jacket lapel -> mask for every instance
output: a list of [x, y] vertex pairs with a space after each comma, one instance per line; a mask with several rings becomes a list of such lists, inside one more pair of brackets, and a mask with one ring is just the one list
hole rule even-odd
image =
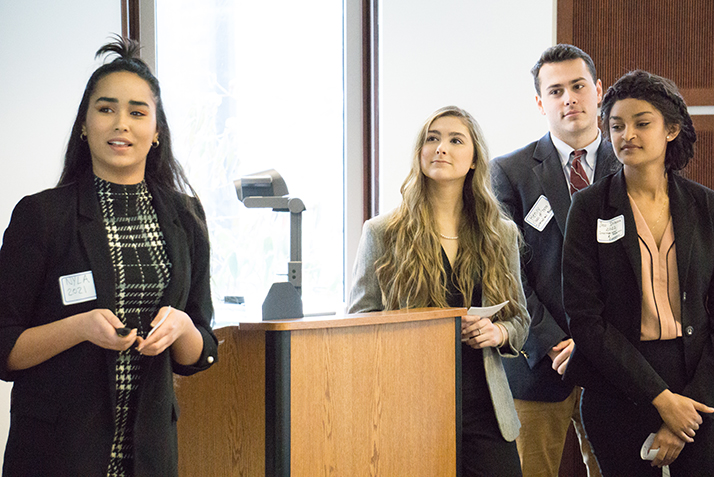
[[78, 190], [78, 233], [81, 244], [87, 255], [93, 275], [97, 297], [97, 308], [104, 308], [115, 312], [115, 277], [108, 242], [107, 235], [93, 181], [93, 174], [88, 174], [79, 179]]
[[186, 300], [185, 295], [190, 288], [190, 276], [186, 271], [190, 270], [188, 244], [185, 231], [181, 225], [177, 210], [166, 196], [160, 192], [152, 189], [151, 191], [154, 205], [166, 246], [166, 252], [171, 264], [171, 278], [162, 298], [160, 306], [178, 306]]
[[669, 187], [670, 211], [672, 216], [676, 248], [678, 273], [680, 286], [680, 290], [686, 290], [686, 279], [688, 275], [688, 268], [691, 262], [691, 258], [693, 243], [691, 230], [697, 230], [699, 217], [698, 214], [692, 213], [692, 209], [690, 206], [694, 200], [690, 192], [683, 188], [679, 177], [673, 173], [670, 173]]
[[597, 151], [597, 158], [594, 178], [594, 182], [614, 172], [616, 172], [621, 168], [621, 164], [617, 159], [612, 148], [612, 144], [604, 139], [603, 138]]
[[[107, 235], [94, 184], [94, 174], [88, 173], [79, 179], [78, 192], [78, 233], [80, 241], [87, 255], [94, 278], [97, 299], [96, 308], [109, 310], [116, 314], [116, 291], [114, 269], [108, 243]], [[110, 390], [110, 401], [111, 409], [115, 410], [116, 400], [116, 375], [115, 371], [118, 352], [104, 349], [107, 366], [107, 378]]]
[[533, 158], [537, 163], [533, 170], [540, 183], [553, 211], [557, 224], [562, 234], [564, 234], [568, 211], [570, 206], [570, 197], [563, 170], [557, 151], [550, 138], [550, 134], [546, 134], [543, 138], [540, 139], [534, 151]]
[[639, 286], [641, 296], [642, 290], [642, 274], [641, 255], [639, 245], [639, 240], [636, 225], [627, 192], [626, 184], [623, 170], [620, 170], [612, 179], [608, 200], [608, 205], [613, 209], [613, 213], [602, 219], [608, 219], [623, 215], [625, 222], [625, 235], [620, 241], [625, 250], [634, 273], [637, 278], [638, 288]]

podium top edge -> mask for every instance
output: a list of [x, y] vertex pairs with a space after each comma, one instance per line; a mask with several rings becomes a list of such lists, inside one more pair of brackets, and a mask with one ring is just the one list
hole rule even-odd
[[236, 328], [242, 330], [273, 331], [284, 331], [363, 326], [423, 321], [461, 317], [467, 314], [467, 308], [422, 308], [418, 309], [410, 309], [352, 314], [316, 316], [294, 319], [241, 322], [235, 325], [229, 325], [224, 328]]

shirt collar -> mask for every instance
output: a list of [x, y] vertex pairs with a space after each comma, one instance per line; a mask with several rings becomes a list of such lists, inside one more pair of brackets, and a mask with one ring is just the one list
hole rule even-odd
[[[585, 160], [591, 171], [595, 169], [597, 151], [601, 143], [602, 139], [600, 130], [598, 128], [598, 134], [595, 140], [583, 148], [587, 152]], [[570, 156], [574, 149], [558, 138], [551, 134], [551, 139], [559, 155], [562, 166], [565, 167], [570, 162]]]

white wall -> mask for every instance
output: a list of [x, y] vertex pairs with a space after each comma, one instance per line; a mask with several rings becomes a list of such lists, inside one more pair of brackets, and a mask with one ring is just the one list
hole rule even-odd
[[380, 30], [380, 212], [384, 213], [397, 206], [401, 199], [399, 189], [408, 172], [415, 138], [424, 120], [436, 109], [449, 105], [456, 105], [470, 112], [482, 127], [492, 158], [511, 151], [542, 136], [548, 127], [535, 106], [535, 92], [530, 71], [544, 49], [554, 44], [554, 6], [557, 0], [440, 0], [389, 0], [380, 2], [381, 23]]
[[[24, 196], [52, 186], [57, 182], [61, 168], [64, 150], [83, 90], [89, 77], [98, 64], [93, 61], [94, 54], [111, 33], [121, 33], [121, 13], [120, 0], [0, 0], [0, 145], [0, 230], [5, 231], [15, 204]], [[0, 463], [9, 425], [9, 384], [3, 382], [0, 386]]]

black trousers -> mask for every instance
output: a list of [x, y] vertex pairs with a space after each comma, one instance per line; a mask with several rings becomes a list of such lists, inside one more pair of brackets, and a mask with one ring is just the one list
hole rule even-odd
[[482, 350], [477, 350], [462, 344], [462, 468], [464, 477], [518, 477], [522, 476], [519, 458], [515, 441], [509, 443], [503, 438], [499, 429], [486, 381]]
[[[661, 469], [651, 466], [649, 461], [643, 461], [640, 457], [640, 448], [650, 433], [656, 433], [660, 428], [662, 421], [655, 407], [650, 404], [638, 406], [621, 394], [616, 395], [601, 393], [596, 389], [588, 388], [583, 391], [581, 409], [584, 427], [602, 471], [604, 477], [662, 476]], [[696, 434], [694, 443], [686, 444], [679, 456], [670, 467], [671, 477], [711, 477], [714, 473], [714, 420], [708, 415], [703, 415], [704, 422]], [[675, 340], [642, 342], [641, 349], [643, 355], [668, 385], [672, 392], [681, 393], [686, 384], [686, 378], [682, 339]]]

